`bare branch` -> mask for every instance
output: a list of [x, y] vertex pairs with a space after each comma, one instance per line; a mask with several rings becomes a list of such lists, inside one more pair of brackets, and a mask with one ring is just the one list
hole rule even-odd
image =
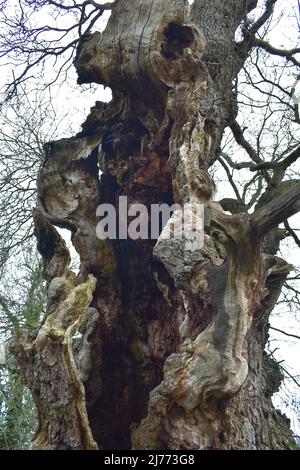
[[293, 337], [300, 340], [300, 336], [299, 336], [292, 334], [286, 332], [280, 329], [270, 326], [269, 328], [273, 330], [281, 333], [287, 336], [292, 337]]
[[220, 163], [224, 169], [227, 175], [229, 181], [235, 193], [238, 200], [241, 201], [243, 201], [242, 200], [237, 187], [231, 174], [228, 167], [227, 166], [224, 162], [221, 157], [219, 157], [219, 161]]
[[274, 8], [275, 3], [276, 4], [277, 0], [267, 0], [265, 8], [265, 10], [263, 13], [256, 22], [247, 28], [246, 31], [248, 35], [252, 35], [256, 34], [261, 27], [266, 23], [271, 16], [273, 12]]
[[288, 218], [300, 211], [300, 180], [284, 193], [276, 197], [267, 204], [254, 212], [251, 218], [255, 229], [260, 236], [262, 236], [278, 225], [283, 222]]
[[236, 141], [240, 146], [244, 148], [251, 159], [252, 160], [257, 163], [262, 163], [262, 161], [257, 153], [250, 144], [245, 138], [242, 130], [240, 126], [236, 120], [230, 124], [230, 128], [234, 136]]
[[288, 50], [286, 49], [279, 49], [274, 47], [266, 41], [263, 40], [255, 37], [254, 36], [251, 40], [252, 47], [253, 46], [257, 46], [265, 50], [270, 54], [286, 58], [287, 60], [292, 62], [295, 66], [300, 66], [300, 62], [294, 57], [295, 54], [299, 54], [300, 52], [300, 48], [296, 48]]
[[[260, 164], [264, 163], [262, 159], [260, 158], [258, 154], [250, 144], [245, 138], [243, 134], [243, 132], [240, 126], [236, 120], [231, 123], [230, 128], [234, 136], [237, 143], [243, 148], [244, 148], [249, 156], [255, 163]], [[269, 176], [267, 171], [263, 169], [262, 173], [267, 182], [271, 181], [270, 180], [270, 176]], [[244, 166], [240, 168], [245, 168], [245, 166]]]
[[300, 386], [300, 384], [290, 372], [288, 372], [286, 368], [284, 368], [280, 363], [280, 367], [287, 375], [299, 388]]
[[300, 145], [283, 160], [276, 159], [275, 161], [258, 163], [259, 164], [255, 165], [250, 162], [245, 162], [237, 164], [234, 164], [234, 168], [238, 170], [241, 169], [247, 168], [251, 171], [266, 170], [277, 169], [284, 170], [292, 164], [297, 161], [300, 156]]
[[299, 248], [300, 246], [300, 240], [298, 236], [297, 236], [295, 232], [290, 226], [287, 220], [284, 223], [284, 225], [289, 234], [291, 235], [295, 242], [298, 246]]
[[[64, 58], [64, 52], [71, 51], [71, 55], [64, 64], [64, 68], [68, 62], [72, 63], [72, 59], [77, 46], [81, 39], [90, 32], [104, 12], [113, 9], [119, 0], [102, 4], [91, 0], [87, 0], [83, 2], [60, 2], [52, 0], [33, 0], [25, 3], [26, 11], [22, 4], [24, 0], [20, 0], [16, 16], [12, 16], [3, 9], [1, 13], [0, 52], [0, 58], [7, 58], [9, 65], [21, 69], [15, 75], [9, 82], [6, 88], [7, 100], [12, 97], [21, 83], [29, 78], [29, 73], [37, 67], [52, 57], [55, 60], [60, 57]], [[53, 17], [53, 24], [34, 25], [33, 14], [44, 7], [46, 14]], [[74, 18], [74, 21], [58, 24], [56, 20], [60, 16], [69, 12], [73, 14], [67, 18]], [[51, 8], [49, 14], [46, 7]]]

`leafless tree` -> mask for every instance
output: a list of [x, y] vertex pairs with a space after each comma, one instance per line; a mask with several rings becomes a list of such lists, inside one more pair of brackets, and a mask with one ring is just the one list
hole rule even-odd
[[[66, 79], [68, 71], [76, 54], [78, 45], [88, 39], [94, 26], [105, 11], [110, 10], [119, 1], [103, 3], [92, 0], [79, 1], [51, 0], [3, 0], [0, 4], [1, 17], [0, 50], [0, 57], [10, 70], [5, 89], [7, 100], [16, 93], [19, 85], [38, 73], [42, 78], [47, 73], [50, 78], [45, 84], [49, 86], [59, 79], [60, 82]], [[49, 61], [54, 69], [53, 75], [49, 74]]]
[[25, 243], [31, 239], [33, 235], [32, 210], [36, 203], [36, 182], [38, 171], [44, 156], [44, 151], [43, 147], [45, 143], [57, 137], [60, 124], [60, 119], [52, 105], [52, 101], [49, 96], [26, 91], [24, 87], [20, 87], [18, 96], [11, 100], [9, 104], [3, 105], [0, 112], [0, 216], [1, 220], [0, 235], [0, 265], [2, 269], [12, 253], [16, 256], [19, 250], [23, 248]]

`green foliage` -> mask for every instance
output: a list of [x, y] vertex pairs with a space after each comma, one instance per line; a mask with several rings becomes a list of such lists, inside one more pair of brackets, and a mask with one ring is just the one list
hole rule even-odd
[[31, 395], [27, 388], [23, 384], [18, 371], [15, 359], [8, 353], [7, 356], [7, 363], [5, 367], [0, 369], [0, 449], [28, 449], [30, 446], [30, 441], [36, 426], [36, 412]]
[[12, 333], [19, 332], [29, 331], [37, 328], [45, 310], [46, 294], [46, 287], [42, 276], [43, 268], [41, 261], [39, 260], [35, 251], [32, 247], [28, 246], [24, 250], [20, 259], [20, 257], [12, 263], [13, 269], [7, 270], [5, 276], [3, 276], [0, 282], [0, 334], [2, 339], [6, 339], [10, 337]]
[[[1, 278], [0, 291], [0, 340], [4, 341], [7, 346], [13, 333], [18, 332], [28, 332], [37, 328], [44, 313], [46, 298], [46, 289], [42, 274], [43, 268], [34, 251], [29, 248], [23, 252], [22, 259], [19, 259], [17, 269], [9, 273], [6, 278]], [[0, 449], [28, 449], [35, 429], [37, 420], [35, 407], [30, 393], [21, 379], [16, 360], [9, 352], [10, 348], [6, 347], [6, 363], [0, 367]]]

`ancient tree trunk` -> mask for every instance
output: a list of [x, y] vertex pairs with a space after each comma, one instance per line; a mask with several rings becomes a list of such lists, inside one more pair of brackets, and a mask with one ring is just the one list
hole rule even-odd
[[[283, 260], [262, 253], [261, 245], [264, 235], [288, 215], [298, 211], [299, 183], [283, 198], [274, 201], [251, 216], [245, 213], [228, 216], [213, 199], [214, 186], [207, 171], [217, 157], [224, 128], [236, 117], [237, 109], [232, 83], [244, 61], [235, 48], [234, 35], [237, 27], [256, 2], [196, 0], [191, 8], [185, 0], [119, 0], [103, 33], [94, 33], [80, 44], [75, 64], [80, 83], [96, 82], [112, 87], [113, 99], [109, 104], [97, 102], [82, 127], [82, 132], [73, 138], [49, 143], [39, 177], [38, 206], [35, 217], [38, 246], [45, 262], [45, 273], [49, 286], [47, 317], [37, 334], [16, 341], [15, 350], [38, 408], [40, 424], [34, 443], [35, 448], [174, 449], [282, 449], [290, 446], [289, 422], [271, 405], [271, 396], [278, 388], [281, 377], [274, 364], [264, 356], [269, 317], [289, 268]], [[99, 240], [96, 235], [96, 208], [101, 203], [111, 203], [118, 209], [119, 196], [128, 196], [128, 203], [143, 203], [149, 208], [154, 203], [205, 204], [205, 226], [204, 247], [190, 252], [182, 240], [161, 236], [156, 240]], [[69, 254], [53, 225], [71, 229], [73, 243], [80, 256], [81, 268], [77, 277], [69, 271]], [[83, 335], [72, 343], [72, 337], [79, 327]]]

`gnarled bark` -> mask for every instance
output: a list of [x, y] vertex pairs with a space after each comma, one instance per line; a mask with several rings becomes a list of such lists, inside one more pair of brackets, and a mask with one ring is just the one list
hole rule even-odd
[[[264, 234], [297, 209], [298, 187], [255, 214], [225, 214], [221, 206], [213, 201], [214, 186], [207, 169], [216, 159], [224, 128], [236, 117], [237, 107], [231, 84], [243, 62], [235, 48], [234, 35], [246, 12], [257, 3], [232, 0], [227, 2], [196, 0], [191, 9], [185, 0], [120, 0], [114, 9], [104, 33], [95, 33], [80, 45], [75, 63], [80, 83], [102, 83], [112, 88], [114, 98], [109, 104], [97, 102], [77, 136], [49, 144], [39, 178], [39, 210], [42, 215], [37, 224], [39, 248], [48, 266], [45, 271], [50, 278], [48, 316], [35, 338], [25, 343], [20, 339], [18, 356], [36, 401], [42, 426], [35, 444], [41, 447], [93, 448], [96, 444], [106, 449], [233, 449], [287, 449], [291, 442], [288, 422], [272, 406], [271, 397], [275, 389], [263, 351], [267, 336], [268, 317], [278, 297], [284, 279], [290, 268], [282, 259], [262, 254], [261, 245]], [[161, 235], [158, 240], [99, 240], [96, 236], [96, 207], [108, 202], [118, 207], [119, 195], [127, 195], [129, 204], [136, 201], [149, 207], [154, 203], [205, 204], [205, 244], [192, 252], [187, 250], [183, 240], [166, 239]], [[70, 228], [74, 245], [80, 255], [81, 269], [77, 278], [57, 265], [62, 258], [61, 242], [47, 224]], [[53, 411], [51, 397], [60, 381], [64, 385], [70, 413], [73, 406], [77, 416], [64, 426]], [[86, 316], [82, 327], [83, 339], [74, 346], [75, 361], [70, 348], [70, 334], [78, 327], [85, 310]], [[36, 380], [46, 387], [43, 368], [51, 375], [45, 396], [35, 394]], [[51, 250], [42, 246], [44, 225], [54, 245]], [[78, 294], [85, 292], [83, 301], [77, 305]], [[54, 435], [52, 430], [55, 426], [65, 434]], [[58, 401], [56, 412], [66, 404]], [[57, 369], [58, 354], [63, 366]], [[266, 210], [272, 211], [266, 223]], [[64, 330], [57, 320], [68, 325]], [[66, 384], [62, 374], [71, 378]]]
[[[76, 366], [72, 349], [72, 338], [77, 331], [92, 300], [92, 296], [96, 280], [90, 274], [85, 282], [78, 283], [75, 275], [68, 268], [70, 260], [68, 255], [63, 267], [61, 262], [63, 258], [62, 253], [68, 253], [64, 242], [54, 228], [36, 210], [35, 217], [35, 222], [38, 227], [39, 240], [47, 245], [47, 250], [53, 254], [45, 268], [48, 275], [51, 267], [57, 276], [52, 276], [48, 289], [48, 301], [47, 316], [39, 330], [35, 335], [30, 334], [16, 338], [13, 351], [18, 359], [27, 382], [30, 387], [34, 401], [37, 407], [39, 423], [33, 443], [33, 448], [40, 449], [98, 449], [97, 444], [94, 440], [89, 425], [85, 401], [85, 391]], [[46, 260], [45, 252], [40, 244], [39, 246]]]

